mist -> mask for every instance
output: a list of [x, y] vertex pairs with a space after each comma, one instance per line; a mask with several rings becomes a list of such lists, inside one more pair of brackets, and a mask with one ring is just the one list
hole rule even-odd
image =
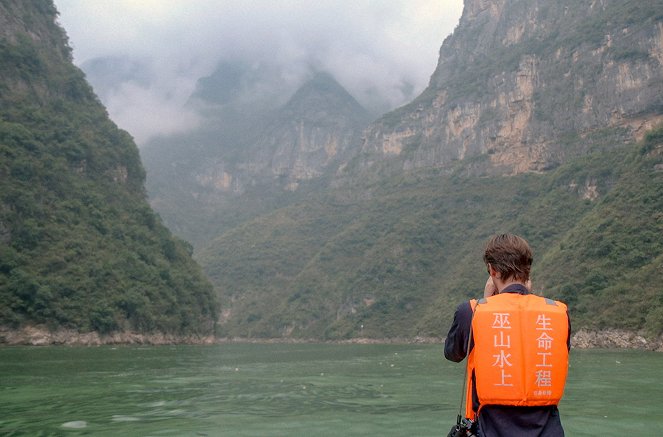
[[200, 79], [212, 75], [221, 63], [239, 67], [257, 78], [244, 92], [243, 98], [268, 97], [277, 102], [291, 94], [315, 71], [329, 72], [368, 110], [378, 115], [410, 101], [425, 88], [438, 60], [438, 51], [444, 39], [456, 26], [462, 11], [462, 0], [332, 0], [313, 2], [301, 0], [256, 1], [182, 0], [113, 0], [55, 0], [60, 23], [68, 34], [76, 65], [81, 67], [114, 121], [133, 136], [139, 146], [158, 136], [185, 132], [201, 123], [202, 116], [191, 101]]

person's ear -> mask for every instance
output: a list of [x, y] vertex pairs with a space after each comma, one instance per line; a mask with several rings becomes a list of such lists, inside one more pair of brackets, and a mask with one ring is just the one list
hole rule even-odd
[[488, 272], [491, 277], [494, 277], [499, 279], [499, 274], [493, 267], [489, 262], [488, 267]]

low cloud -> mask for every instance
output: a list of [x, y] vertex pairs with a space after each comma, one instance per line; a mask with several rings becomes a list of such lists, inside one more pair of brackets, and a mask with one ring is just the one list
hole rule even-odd
[[[187, 105], [199, 79], [210, 75], [222, 60], [272, 72], [276, 77], [270, 83], [286, 93], [295, 88], [314, 70], [329, 72], [370, 111], [384, 111], [406, 103], [424, 89], [437, 63], [439, 46], [456, 25], [462, 11], [462, 0], [327, 0], [312, 2], [307, 0], [243, 1], [198, 0], [192, 1], [164, 0], [113, 0], [55, 0], [60, 16], [59, 21], [69, 35], [75, 62], [85, 70], [113, 120], [133, 135], [140, 146], [153, 137], [185, 131], [200, 122], [199, 115]], [[274, 90], [256, 88], [268, 94]]]

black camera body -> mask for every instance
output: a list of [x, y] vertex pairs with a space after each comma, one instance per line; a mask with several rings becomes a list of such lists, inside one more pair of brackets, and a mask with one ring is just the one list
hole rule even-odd
[[466, 418], [462, 418], [459, 416], [457, 420], [457, 424], [453, 426], [449, 433], [447, 437], [476, 437], [476, 423], [470, 419]]

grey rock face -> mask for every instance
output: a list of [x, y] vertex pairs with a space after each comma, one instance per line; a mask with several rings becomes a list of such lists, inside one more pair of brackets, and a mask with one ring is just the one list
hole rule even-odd
[[623, 127], [630, 135], [637, 136], [663, 119], [663, 23], [660, 13], [663, 2], [565, 0], [556, 2], [508, 0], [493, 1], [466, 0], [464, 12], [456, 31], [443, 43], [437, 68], [431, 78], [429, 86], [414, 102], [385, 116], [372, 125], [365, 133], [362, 147], [362, 168], [368, 168], [385, 159], [397, 161], [402, 170], [431, 167], [449, 167], [459, 160], [479, 158], [478, 172], [509, 174], [547, 170], [586, 150], [580, 138], [587, 132], [598, 129]]

